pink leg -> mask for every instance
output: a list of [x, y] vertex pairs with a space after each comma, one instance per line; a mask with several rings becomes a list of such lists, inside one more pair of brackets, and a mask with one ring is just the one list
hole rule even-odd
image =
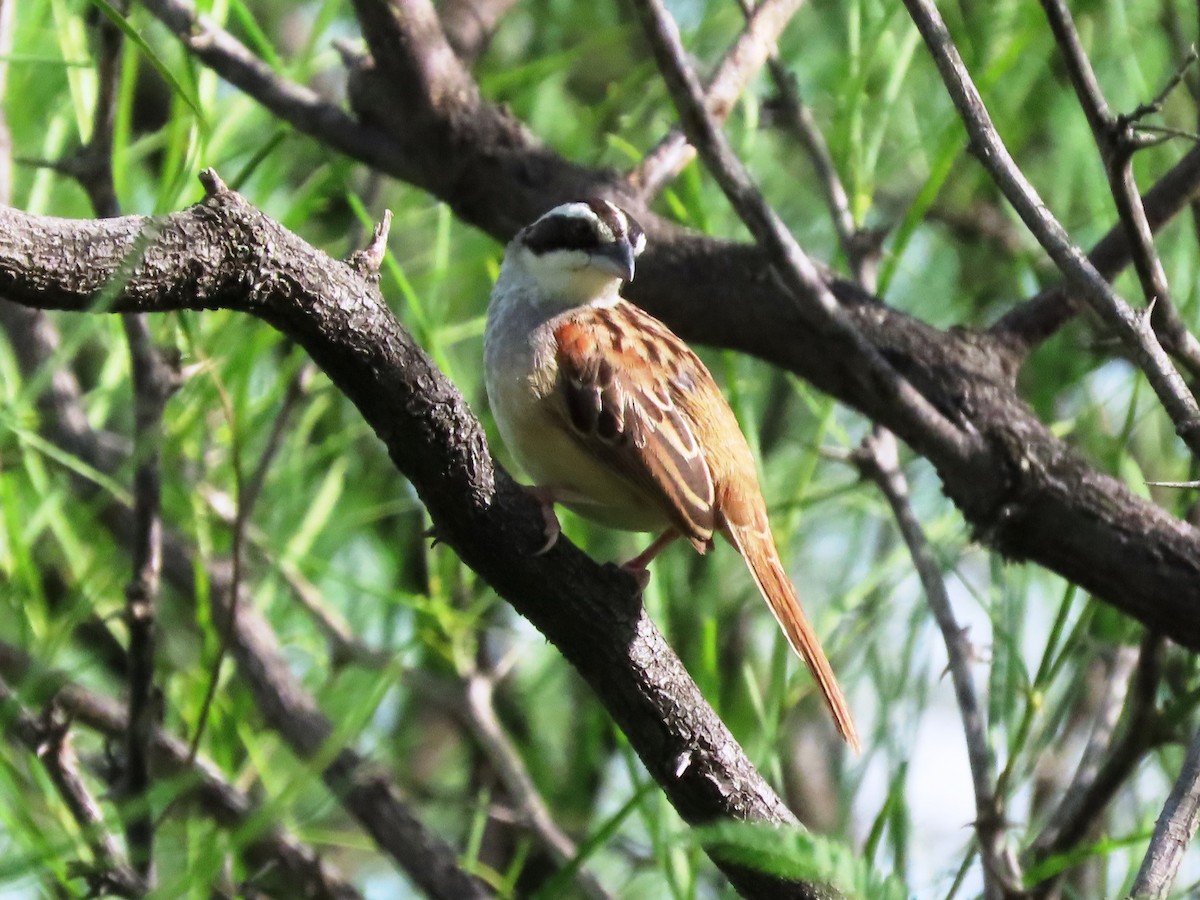
[[680, 535], [676, 529], [670, 527], [660, 535], [640, 554], [623, 564], [621, 568], [633, 575], [639, 582], [643, 589], [649, 581], [648, 565], [658, 554], [677, 539]]
[[534, 552], [533, 556], [540, 556], [550, 551], [556, 543], [561, 533], [561, 525], [553, 507], [557, 499], [557, 494], [554, 488], [541, 486], [522, 486], [526, 492], [538, 502], [541, 508], [545, 524], [544, 534], [546, 538], [544, 545]]

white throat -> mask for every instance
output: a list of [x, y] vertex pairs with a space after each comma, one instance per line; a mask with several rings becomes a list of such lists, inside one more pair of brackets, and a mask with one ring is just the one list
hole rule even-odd
[[572, 250], [554, 251], [538, 255], [521, 246], [513, 244], [508, 247], [493, 296], [516, 295], [559, 312], [585, 305], [604, 307], [614, 306], [620, 299], [621, 279], [591, 264], [585, 252]]

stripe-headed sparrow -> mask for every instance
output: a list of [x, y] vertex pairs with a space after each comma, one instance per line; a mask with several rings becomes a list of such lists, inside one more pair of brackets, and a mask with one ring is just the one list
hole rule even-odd
[[625, 211], [606, 201], [594, 199], [560, 205], [520, 231], [509, 244], [490, 302], [485, 338], [486, 387], [503, 441], [534, 481], [533, 491], [547, 513], [548, 549], [557, 535], [556, 502], [609, 527], [660, 534], [648, 549], [625, 566], [644, 581], [646, 564], [667, 544], [681, 535], [703, 554], [720, 532], [743, 558], [792, 647], [807, 663], [842, 735], [857, 751], [859, 743], [849, 708], [776, 550], [750, 450], [734, 415], [702, 361], [665, 325], [619, 296], [621, 284], [633, 278], [635, 260], [646, 244], [643, 230]]

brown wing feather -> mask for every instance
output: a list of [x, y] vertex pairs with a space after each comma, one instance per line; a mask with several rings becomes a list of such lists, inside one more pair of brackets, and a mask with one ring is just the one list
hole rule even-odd
[[584, 308], [569, 314], [554, 332], [564, 419], [571, 431], [591, 453], [623, 473], [661, 503], [678, 529], [700, 549], [707, 547], [718, 528], [745, 559], [759, 589], [795, 651], [806, 661], [843, 737], [858, 751], [859, 743], [851, 713], [819, 641], [803, 611], [796, 591], [783, 568], [772, 538], [752, 456], [733, 413], [707, 369], [695, 354], [661, 322], [624, 301], [608, 308]]
[[[649, 315], [622, 301], [612, 308], [582, 308], [568, 315], [554, 333], [564, 418], [572, 432], [590, 452], [623, 473], [662, 506], [675, 526], [699, 547], [706, 547], [713, 537], [715, 492], [713, 477], [680, 395], [701, 378], [712, 380], [698, 359], [680, 340]], [[672, 353], [678, 354], [678, 366], [665, 365], [657, 340], [667, 339]], [[647, 377], [652, 372], [663, 373], [664, 377]]]

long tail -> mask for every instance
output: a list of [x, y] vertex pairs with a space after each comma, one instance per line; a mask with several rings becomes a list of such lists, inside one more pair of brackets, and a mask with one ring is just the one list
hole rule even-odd
[[795, 652], [804, 660], [821, 691], [839, 732], [856, 753], [861, 752], [861, 746], [850, 710], [818, 638], [803, 611], [795, 588], [784, 569], [771, 535], [751, 527], [739, 526], [727, 522], [724, 532], [747, 563], [759, 589]]

